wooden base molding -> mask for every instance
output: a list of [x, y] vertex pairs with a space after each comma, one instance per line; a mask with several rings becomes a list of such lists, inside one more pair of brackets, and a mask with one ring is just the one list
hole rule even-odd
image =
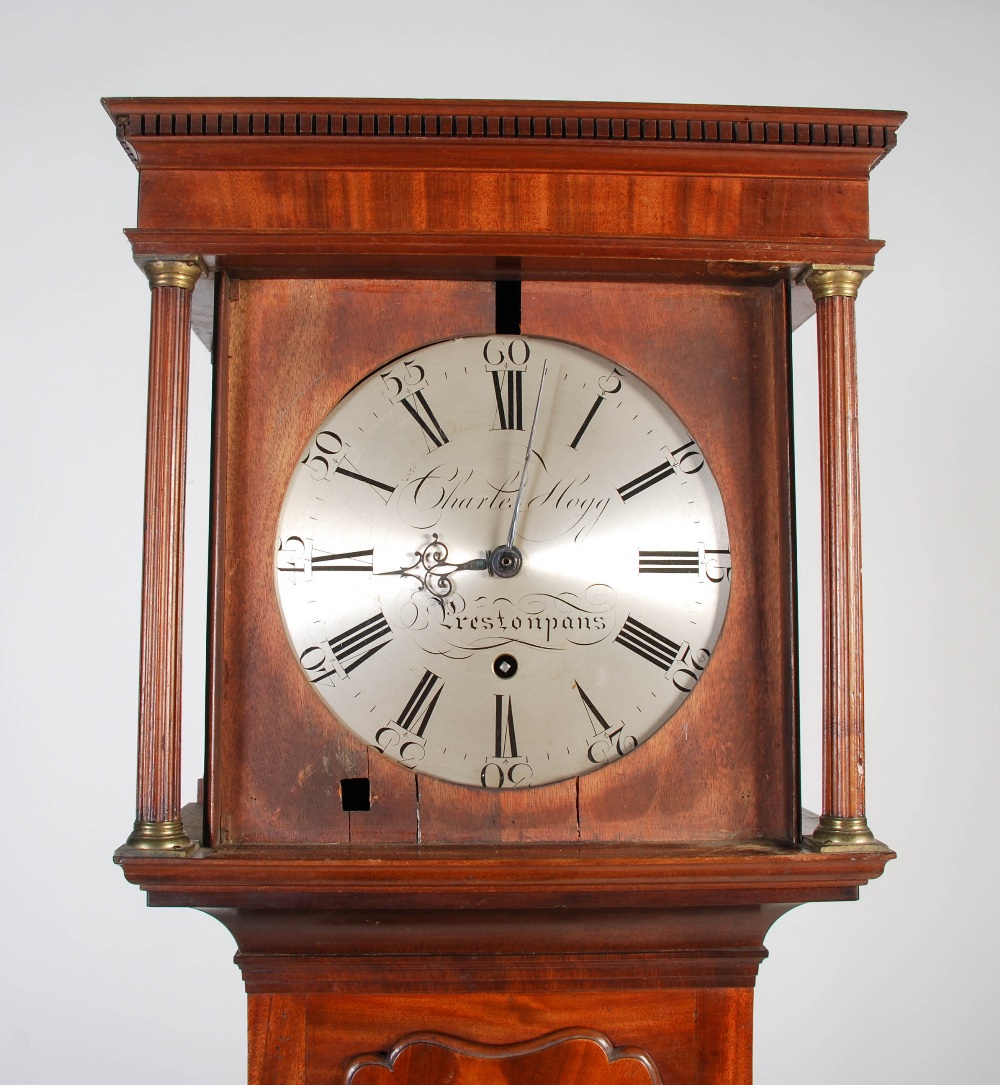
[[236, 958], [249, 992], [349, 992], [362, 988], [402, 994], [419, 991], [575, 990], [583, 986], [658, 989], [695, 986], [752, 986], [762, 958], [765, 931], [791, 904], [732, 908], [532, 910], [304, 912], [283, 910], [205, 909], [225, 924], [240, 946]]
[[[189, 858], [173, 859], [121, 849], [117, 858], [127, 878], [145, 889], [153, 906], [194, 906], [214, 916], [232, 932], [248, 997], [250, 1085], [378, 1085], [446, 1080], [465, 1085], [533, 1081], [537, 1071], [555, 1085], [637, 1085], [641, 1082], [747, 1085], [751, 1082], [753, 989], [770, 924], [801, 901], [855, 899], [860, 885], [881, 872], [892, 853], [825, 855], [800, 847], [764, 842], [736, 847], [610, 845], [474, 847], [257, 847], [198, 849]], [[609, 1053], [641, 1049], [634, 1066]], [[198, 824], [200, 809], [188, 807], [189, 825]], [[434, 1033], [434, 1041], [413, 1041], [414, 1033]]]

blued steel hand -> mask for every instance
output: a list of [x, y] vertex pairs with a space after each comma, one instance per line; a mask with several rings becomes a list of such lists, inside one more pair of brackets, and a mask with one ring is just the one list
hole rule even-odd
[[440, 600], [448, 597], [454, 590], [454, 585], [450, 577], [456, 572], [468, 570], [484, 570], [488, 568], [489, 563], [487, 558], [479, 558], [458, 564], [448, 562], [448, 548], [435, 533], [430, 541], [422, 549], [415, 552], [416, 560], [413, 564], [399, 569], [376, 573], [375, 576], [388, 576], [392, 575], [409, 576], [419, 581], [424, 589]]
[[543, 365], [534, 413], [521, 474], [521, 479], [515, 500], [514, 507], [506, 544], [508, 548], [512, 547], [526, 482], [528, 465], [533, 446], [539, 416], [539, 412], [547, 369], [547, 361]]
[[548, 362], [544, 362], [543, 366], [533, 418], [526, 449], [519, 487], [516, 496], [510, 525], [506, 543], [489, 553], [489, 569], [495, 575], [506, 578], [516, 575], [522, 567], [523, 559], [519, 549], [513, 544], [525, 489], [529, 462], [534, 443]]

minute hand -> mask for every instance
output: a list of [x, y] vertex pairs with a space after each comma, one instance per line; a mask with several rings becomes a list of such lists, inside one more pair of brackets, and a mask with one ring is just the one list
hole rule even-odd
[[527, 471], [539, 417], [539, 412], [547, 369], [547, 361], [543, 366], [534, 413], [521, 474], [521, 478], [514, 505], [512, 517], [506, 543], [508, 549], [512, 547], [526, 483]]

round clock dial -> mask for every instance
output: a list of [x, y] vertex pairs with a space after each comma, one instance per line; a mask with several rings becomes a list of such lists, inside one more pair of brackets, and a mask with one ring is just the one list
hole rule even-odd
[[695, 690], [719, 637], [728, 601], [731, 570], [727, 529], [719, 490], [696, 442], [660, 398], [626, 369], [582, 348], [554, 340], [497, 336], [436, 343], [400, 357], [363, 379], [322, 421], [295, 469], [282, 506], [277, 533], [276, 587], [289, 639], [303, 674], [341, 722], [368, 744], [409, 769], [468, 786], [491, 789], [537, 786], [590, 772], [626, 754], [653, 735]]

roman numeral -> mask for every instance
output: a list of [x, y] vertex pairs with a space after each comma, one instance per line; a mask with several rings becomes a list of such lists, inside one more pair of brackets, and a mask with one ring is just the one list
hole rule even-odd
[[492, 376], [497, 406], [500, 428], [504, 430], [523, 430], [522, 370], [507, 370], [503, 372], [493, 371]]
[[347, 630], [339, 636], [326, 641], [326, 646], [318, 645], [307, 648], [300, 655], [300, 662], [312, 683], [318, 683], [329, 679], [333, 682], [348, 675], [357, 667], [388, 644], [392, 638], [392, 632], [382, 613], [378, 612], [370, 618]]
[[645, 573], [668, 574], [698, 574], [700, 567], [700, 551], [639, 551], [638, 570], [640, 574]]
[[610, 731], [610, 725], [587, 694], [583, 690], [579, 683], [575, 683], [576, 688], [583, 702], [594, 731], [595, 738], [603, 732], [597, 728], [599, 724], [604, 732]]
[[495, 757], [498, 759], [518, 757], [512, 710], [512, 701], [510, 696], [497, 694], [495, 698], [495, 718], [496, 722], [495, 739]]
[[696, 551], [638, 551], [638, 573], [643, 574], [696, 574], [700, 583], [718, 584], [730, 580], [731, 570], [731, 558], [729, 549], [700, 549]]
[[401, 400], [403, 406], [415, 420], [435, 447], [440, 447], [444, 443], [448, 443], [448, 439], [426, 400], [422, 391], [418, 391], [413, 394]]
[[277, 567], [277, 572], [296, 573], [303, 573], [310, 578], [314, 573], [327, 572], [364, 572], [371, 573], [373, 569], [372, 559], [373, 549], [340, 553], [316, 553], [307, 548], [303, 553], [292, 558], [285, 564]]
[[615, 640], [637, 655], [659, 667], [665, 672], [669, 671], [675, 660], [680, 649], [680, 644], [671, 640], [635, 619], [630, 615]]
[[336, 469], [336, 473], [342, 474], [348, 477], [390, 493], [394, 493], [394, 487], [356, 472], [347, 469], [339, 465]]
[[690, 440], [678, 448], [671, 451], [668, 459], [617, 489], [624, 502], [666, 478], [678, 472], [685, 475], [692, 475], [701, 470], [705, 464], [704, 456], [694, 441]]
[[397, 721], [397, 725], [421, 738], [432, 715], [443, 690], [443, 680], [432, 672], [425, 670], [424, 675], [411, 695]]
[[598, 396], [595, 401], [571, 443], [570, 447], [576, 449], [580, 441], [604, 400], [603, 396]]
[[372, 572], [373, 549], [342, 553], [320, 554], [313, 553], [311, 560], [312, 572]]
[[511, 786], [529, 786], [533, 770], [526, 757], [519, 756], [513, 718], [512, 701], [510, 696], [497, 694], [495, 698], [495, 755], [487, 758], [480, 777], [483, 788], [495, 790]]
[[588, 759], [594, 764], [604, 764], [633, 750], [638, 744], [637, 739], [624, 731], [624, 723], [620, 723], [613, 727], [605, 718], [577, 681], [575, 686], [582, 700], [593, 731], [593, 736], [588, 742]]
[[331, 652], [346, 674], [350, 674], [353, 670], [387, 645], [392, 640], [392, 632], [382, 613], [378, 612], [370, 618], [360, 623], [328, 642]]
[[675, 466], [671, 461], [667, 460], [617, 489], [623, 501], [627, 501], [652, 486], [675, 473]]

